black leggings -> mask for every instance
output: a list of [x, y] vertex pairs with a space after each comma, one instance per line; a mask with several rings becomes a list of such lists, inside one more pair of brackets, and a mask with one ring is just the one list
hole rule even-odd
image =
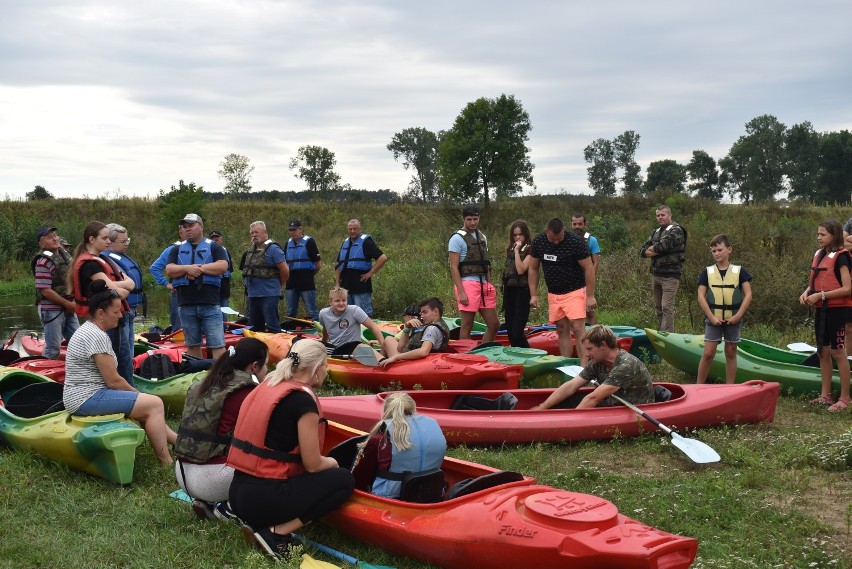
[[354, 477], [350, 471], [342, 468], [333, 468], [314, 473], [303, 473], [288, 479], [280, 480], [259, 478], [237, 471], [230, 486], [229, 499], [230, 506], [239, 518], [254, 528], [271, 526], [287, 522], [297, 518], [306, 524], [323, 516], [339, 506], [348, 499], [354, 489]]
[[530, 292], [528, 287], [524, 286], [505, 286], [504, 291], [503, 306], [507, 333], [511, 346], [515, 347], [530, 348], [525, 333], [530, 311]]

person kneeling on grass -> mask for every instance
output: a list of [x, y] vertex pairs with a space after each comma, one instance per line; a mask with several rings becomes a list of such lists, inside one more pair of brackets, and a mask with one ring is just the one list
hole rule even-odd
[[192, 508], [199, 518], [228, 520], [232, 517], [227, 502], [229, 490], [234, 473], [234, 469], [226, 465], [226, 458], [239, 412], [244, 401], [258, 383], [266, 377], [268, 346], [256, 338], [243, 338], [216, 360], [204, 379], [192, 385], [188, 391], [175, 446], [177, 457], [175, 472], [180, 487], [193, 498]]
[[433, 418], [417, 414], [415, 401], [405, 392], [391, 393], [385, 400], [381, 419], [371, 431], [367, 440], [361, 446], [360, 459], [353, 470], [356, 480], [356, 487], [379, 496], [399, 499], [402, 485], [402, 475], [407, 472], [411, 473], [422, 472], [441, 467], [447, 447], [446, 440], [437, 421]]
[[446, 352], [449, 340], [449, 330], [443, 319], [443, 304], [437, 297], [432, 297], [419, 302], [420, 318], [413, 318], [404, 324], [401, 339], [387, 338], [384, 345], [383, 353], [386, 357], [378, 362], [378, 365], [384, 367], [397, 361], [421, 359], [433, 352]]
[[175, 444], [176, 434], [166, 425], [163, 401], [157, 396], [141, 393], [127, 382], [118, 372], [118, 361], [106, 331], [117, 327], [122, 314], [121, 295], [102, 280], [93, 280], [87, 290], [89, 319], [76, 331], [68, 342], [66, 360], [66, 375], [63, 390], [63, 401], [66, 410], [74, 416], [88, 416], [121, 413], [140, 422], [160, 462], [167, 466], [173, 463], [167, 444]]
[[[588, 408], [621, 405], [610, 396], [617, 393], [619, 397], [634, 404], [654, 403], [654, 389], [649, 372], [639, 359], [617, 346], [615, 334], [607, 326], [596, 325], [586, 330], [581, 339], [589, 357], [589, 362], [581, 373], [555, 390], [542, 404], [532, 407], [532, 410], [556, 408], [568, 409], [573, 408]], [[577, 391], [591, 381], [595, 381], [600, 385], [591, 392], [585, 395]]]
[[345, 502], [354, 490], [354, 479], [351, 471], [339, 467], [336, 459], [322, 455], [326, 424], [320, 402], [314, 390], [323, 384], [327, 374], [327, 358], [325, 346], [317, 340], [303, 339], [294, 343], [289, 353], [269, 376], [248, 395], [240, 411], [226, 464], [236, 469], [229, 493], [229, 503], [235, 514], [246, 524], [242, 528], [243, 536], [275, 559], [287, 555], [289, 545], [293, 543], [292, 532], [325, 515]]
[[329, 349], [329, 354], [335, 356], [349, 356], [355, 348], [362, 344], [361, 335], [361, 328], [362, 324], [373, 333], [380, 346], [384, 346], [384, 336], [379, 328], [360, 307], [348, 304], [348, 291], [340, 287], [334, 287], [329, 294], [329, 307], [323, 308], [319, 313], [317, 321], [322, 327], [322, 340]]

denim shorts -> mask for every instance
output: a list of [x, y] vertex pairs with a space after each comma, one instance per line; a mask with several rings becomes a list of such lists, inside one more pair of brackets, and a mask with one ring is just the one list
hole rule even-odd
[[704, 337], [705, 341], [720, 343], [724, 337], [725, 342], [735, 344], [740, 343], [740, 336], [743, 320], [735, 324], [727, 324], [720, 326], [715, 326], [711, 324], [705, 319], [705, 332]]
[[139, 394], [138, 392], [130, 391], [117, 390], [105, 388], [98, 391], [87, 399], [74, 414], [83, 416], [100, 415], [119, 413], [129, 416], [136, 401]]
[[214, 349], [225, 347], [224, 328], [221, 309], [219, 305], [204, 305], [188, 305], [180, 306], [180, 317], [185, 336], [185, 346], [190, 347], [200, 346], [202, 342], [202, 333], [206, 339], [207, 348]]

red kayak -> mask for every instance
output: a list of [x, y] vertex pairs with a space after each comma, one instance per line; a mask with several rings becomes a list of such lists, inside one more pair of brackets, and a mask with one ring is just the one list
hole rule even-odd
[[[449, 444], [486, 444], [596, 440], [640, 435], [657, 429], [649, 423], [637, 419], [637, 415], [625, 406], [587, 409], [565, 409], [529, 410], [534, 406], [544, 401], [554, 389], [511, 390], [517, 401], [514, 410], [495, 410], [479, 411], [451, 409], [458, 398], [470, 395], [496, 401], [503, 391], [457, 391], [441, 390], [408, 392], [417, 404], [417, 412], [437, 419]], [[760, 381], [751, 381], [746, 383], [730, 385], [663, 384], [672, 394], [671, 401], [639, 405], [642, 409], [662, 423], [677, 429], [704, 427], [713, 425], [769, 422], [773, 421], [780, 388], [779, 384]], [[324, 397], [321, 404], [327, 418], [359, 429], [370, 430], [381, 417], [382, 406], [389, 392], [373, 395]]]
[[[561, 355], [559, 351], [558, 334], [557, 330], [535, 330], [526, 332], [526, 338], [530, 348], [545, 350], [549, 355]], [[619, 348], [629, 352], [632, 347], [633, 339], [629, 337], [617, 337], [616, 342]], [[507, 346], [511, 346], [508, 336], [505, 332], [498, 332], [494, 341], [502, 345]], [[576, 344], [572, 334], [572, 353], [565, 357], [577, 357], [576, 348]], [[482, 333], [472, 333], [470, 338], [476, 341], [481, 341]]]
[[65, 373], [65, 360], [55, 360], [39, 358], [37, 359], [25, 359], [14, 362], [8, 366], [21, 369], [47, 377], [59, 383], [64, 383]]
[[[21, 345], [24, 351], [31, 356], [42, 356], [44, 351], [44, 341], [34, 335], [28, 335], [21, 338]], [[185, 349], [185, 345], [183, 341], [177, 341], [173, 339], [163, 340], [149, 343], [155, 344], [160, 348], [174, 348]], [[235, 345], [244, 335], [225, 332], [225, 339], [226, 346]], [[66, 346], [63, 344], [60, 348], [60, 353], [56, 359], [64, 360], [66, 356]], [[151, 347], [137, 344], [135, 351], [137, 355], [149, 349]], [[206, 349], [206, 357], [212, 357]]]
[[419, 360], [399, 361], [385, 367], [373, 367], [364, 365], [356, 361], [332, 358], [328, 358], [328, 376], [336, 382], [347, 387], [358, 387], [374, 391], [390, 387], [398, 389], [517, 389], [524, 367], [517, 365], [508, 365], [489, 362], [485, 356], [470, 354], [436, 353]]
[[[339, 508], [324, 517], [323, 521], [356, 539], [396, 553], [432, 563], [446, 569], [568, 568], [575, 569], [687, 569], [697, 554], [697, 540], [650, 527], [619, 513], [615, 505], [603, 498], [536, 484], [535, 479], [462, 460], [445, 458], [441, 469], [450, 488], [440, 501], [433, 503], [415, 503], [380, 497], [358, 490]], [[351, 465], [352, 449], [331, 447], [350, 439], [343, 447], [352, 446], [350, 437], [363, 434], [331, 422], [325, 437], [325, 448], [344, 468]], [[475, 479], [466, 485], [457, 484], [466, 479]]]

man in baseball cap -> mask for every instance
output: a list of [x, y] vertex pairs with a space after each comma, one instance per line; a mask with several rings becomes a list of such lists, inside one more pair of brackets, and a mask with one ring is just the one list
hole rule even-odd
[[285, 292], [287, 315], [290, 319], [297, 316], [298, 305], [300, 300], [304, 303], [307, 316], [313, 320], [317, 320], [319, 313], [316, 300], [315, 274], [320, 270], [321, 264], [319, 249], [314, 239], [308, 235], [304, 235], [301, 221], [293, 218], [288, 224], [288, 230], [290, 237], [285, 248], [285, 256], [289, 271], [289, 277], [286, 283]]
[[193, 213], [188, 213], [181, 221], [181, 223], [195, 224], [199, 224], [203, 225], [203, 221], [201, 217], [197, 214]]
[[45, 344], [43, 356], [49, 359], [58, 359], [62, 340], [70, 338], [80, 325], [79, 320], [75, 313], [75, 305], [67, 285], [67, 278], [71, 265], [71, 257], [62, 247], [55, 227], [46, 226], [38, 229], [36, 235], [40, 250], [33, 260], [31, 265], [35, 281], [37, 310], [43, 327]]

